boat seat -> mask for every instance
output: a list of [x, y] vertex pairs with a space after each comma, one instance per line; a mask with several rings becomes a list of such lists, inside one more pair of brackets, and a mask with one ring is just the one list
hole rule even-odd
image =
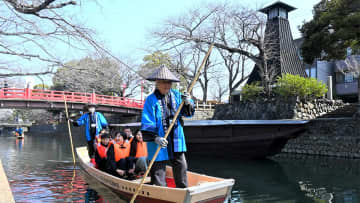
[[[139, 183], [140, 184], [142, 180], [142, 176], [141, 178], [133, 180], [131, 181], [134, 182]], [[143, 182], [146, 183], [150, 183], [151, 181], [151, 177], [146, 177], [145, 181]]]
[[198, 186], [206, 183], [209, 183], [209, 181], [199, 181], [197, 184]]

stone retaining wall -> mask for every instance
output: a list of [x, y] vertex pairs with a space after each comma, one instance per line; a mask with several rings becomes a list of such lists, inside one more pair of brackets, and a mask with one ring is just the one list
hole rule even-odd
[[335, 110], [346, 105], [340, 100], [334, 100], [320, 99], [312, 101], [305, 102], [294, 99], [285, 101], [278, 99], [273, 99], [269, 101], [258, 100], [253, 102], [240, 102], [232, 104], [225, 104], [217, 105], [215, 110], [213, 120], [262, 120], [285, 119], [313, 119]]
[[184, 120], [207, 120], [212, 119], [215, 110], [213, 109], [196, 109], [193, 117], [189, 118], [185, 118], [184, 116]]
[[307, 127], [308, 131], [294, 139], [289, 140], [281, 152], [303, 154], [332, 156], [350, 158], [360, 158], [360, 120], [349, 118], [340, 118], [334, 119], [330, 118], [325, 119], [315, 119], [310, 122]]

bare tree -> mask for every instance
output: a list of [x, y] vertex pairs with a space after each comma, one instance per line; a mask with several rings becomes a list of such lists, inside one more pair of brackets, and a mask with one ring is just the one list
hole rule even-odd
[[0, 78], [0, 86], [1, 88], [5, 86], [5, 84], [7, 84], [9, 88], [25, 88], [25, 82], [24, 78], [20, 77], [13, 77], [9, 78]]
[[[176, 19], [171, 19], [166, 22], [163, 29], [152, 33], [156, 36], [163, 46], [169, 49], [187, 44], [214, 44], [218, 49], [223, 57], [225, 64], [229, 73], [230, 93], [242, 83], [247, 78], [244, 74], [245, 60], [250, 58], [259, 68], [264, 66], [263, 58], [264, 52], [261, 42], [261, 28], [264, 24], [264, 20], [257, 12], [225, 3], [226, 4], [209, 5], [204, 9], [197, 8], [191, 10], [185, 15]], [[242, 59], [239, 55], [244, 56]]]
[[[70, 15], [71, 11], [71, 7], [76, 5], [78, 1], [68, 0], [2, 0], [0, 3], [0, 10], [1, 14], [0, 19], [0, 70], [2, 70], [0, 77], [26, 76], [50, 74], [55, 72], [54, 67], [63, 66], [66, 59], [61, 57], [64, 54], [59, 54], [70, 50], [74, 50], [88, 52], [108, 53], [94, 38], [94, 32], [83, 25], [85, 24], [76, 20], [74, 15]], [[44, 67], [43, 70], [34, 71], [26, 71], [22, 64], [34, 63], [38, 66]]]
[[[269, 98], [271, 94], [272, 90], [272, 86], [274, 85], [276, 78], [279, 74], [276, 68], [280, 66], [279, 62], [280, 57], [279, 53], [280, 47], [279, 39], [274, 35], [278, 34], [275, 29], [274, 30], [275, 26], [271, 26], [269, 27], [273, 29], [268, 29], [266, 34], [261, 31], [262, 35], [261, 36], [260, 42], [262, 53], [262, 66], [258, 66], [258, 72], [261, 78], [261, 82], [265, 92], [266, 96]], [[262, 29], [265, 26], [261, 26]], [[265, 35], [267, 36], [266, 38]]]
[[245, 75], [245, 67], [247, 58], [243, 55], [240, 55], [236, 53], [230, 53], [223, 50], [219, 49], [219, 52], [222, 57], [224, 61], [225, 66], [228, 71], [229, 74], [228, 79], [228, 88], [226, 89], [230, 90], [230, 93], [237, 89], [241, 84], [245, 82], [249, 75]]
[[216, 84], [215, 82], [216, 86], [213, 88], [212, 89], [212, 94], [213, 98], [215, 98], [217, 102], [222, 102], [222, 100], [225, 95], [229, 90], [229, 86], [226, 86], [222, 84], [221, 79], [222, 78], [216, 78]]
[[[66, 66], [58, 69], [53, 78], [54, 87], [53, 88], [57, 90], [64, 90], [82, 92], [91, 92], [94, 90], [98, 93], [102, 94], [120, 96], [131, 96], [135, 92], [136, 88], [140, 86], [139, 77], [126, 67], [130, 67], [130, 65], [124, 66], [109, 58], [92, 58], [88, 57], [77, 61], [72, 61], [66, 64]], [[123, 95], [124, 91], [126, 95]]]
[[[196, 44], [190, 47], [186, 46], [182, 46], [180, 51], [178, 46], [173, 49], [176, 50], [176, 54], [173, 58], [175, 59], [175, 63], [177, 67], [180, 71], [179, 72], [186, 80], [186, 85], [189, 86], [196, 74], [204, 56], [205, 56], [208, 48], [207, 44], [204, 49], [203, 44]], [[202, 90], [203, 94], [202, 101], [206, 102], [208, 98], [208, 92], [210, 81], [217, 77], [216, 72], [220, 72], [214, 68], [220, 63], [210, 56], [205, 63], [204, 67], [201, 73], [198, 81]]]

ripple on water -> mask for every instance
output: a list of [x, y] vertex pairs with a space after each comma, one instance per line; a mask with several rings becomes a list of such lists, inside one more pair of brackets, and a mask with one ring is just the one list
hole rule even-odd
[[44, 169], [38, 173], [34, 171], [13, 177], [13, 179], [10, 183], [14, 194], [16, 194], [15, 199], [18, 202], [25, 202], [29, 200], [38, 200], [44, 202], [65, 201], [63, 200], [76, 201], [80, 199], [84, 199], [84, 194], [87, 190], [87, 185], [80, 173], [78, 168], [65, 167], [60, 165], [56, 165], [51, 167], [47, 166], [45, 169], [46, 173], [45, 174]]

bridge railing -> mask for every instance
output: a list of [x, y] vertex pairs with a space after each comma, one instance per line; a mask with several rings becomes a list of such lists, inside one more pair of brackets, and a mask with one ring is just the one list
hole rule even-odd
[[117, 106], [121, 106], [135, 108], [143, 108], [143, 102], [144, 101], [125, 97], [117, 97], [104, 95], [100, 95], [93, 93], [72, 92], [66, 91], [61, 91], [47, 90], [24, 88], [26, 89], [14, 88], [0, 88], [0, 99], [8, 99], [31, 100], [54, 101], [64, 101], [64, 94], [68, 102], [91, 103], [108, 105]]

